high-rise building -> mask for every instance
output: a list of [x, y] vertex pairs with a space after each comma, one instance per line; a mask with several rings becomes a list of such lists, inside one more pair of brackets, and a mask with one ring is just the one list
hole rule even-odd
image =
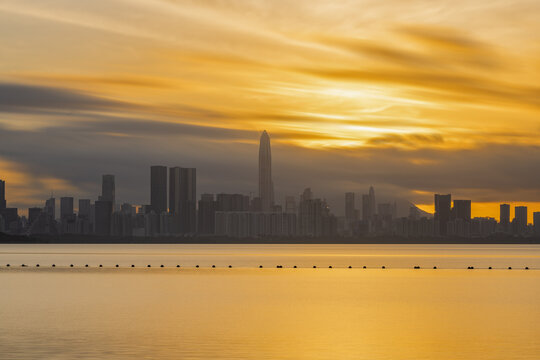
[[349, 225], [355, 221], [356, 221], [356, 217], [357, 213], [355, 203], [355, 194], [352, 192], [348, 192], [346, 193], [345, 194], [345, 216], [347, 223], [347, 225]]
[[90, 220], [91, 216], [91, 200], [89, 199], [79, 199], [79, 207], [78, 214], [79, 218], [87, 220]]
[[447, 233], [447, 226], [451, 216], [451, 194], [443, 195], [439, 194], [435, 194], [434, 197], [435, 212], [434, 217], [436, 224], [438, 223], [438, 228], [435, 229], [437, 235], [445, 236]]
[[510, 205], [508, 204], [500, 204], [500, 224], [502, 228], [503, 231], [507, 231], [509, 230], [510, 220]]
[[514, 220], [515, 226], [515, 230], [519, 235], [519, 233], [523, 233], [526, 229], [527, 227], [528, 221], [527, 207], [525, 206], [516, 206], [515, 209], [515, 216]]
[[533, 224], [534, 232], [536, 236], [540, 236], [540, 212], [533, 212]]
[[454, 204], [452, 212], [452, 218], [454, 219], [458, 219], [470, 222], [471, 218], [471, 200], [454, 200], [453, 203]]
[[151, 166], [151, 205], [156, 214], [160, 214], [167, 211], [167, 166]]
[[201, 199], [199, 200], [198, 215], [198, 233], [207, 235], [214, 234], [215, 230], [215, 224], [216, 202], [214, 199], [214, 194], [201, 194]]
[[50, 219], [55, 220], [55, 213], [56, 215], [55, 209], [56, 211], [55, 198], [53, 197], [49, 198], [51, 199], [46, 200], [45, 207], [45, 212]]
[[111, 229], [112, 217], [113, 209], [111, 201], [101, 200], [95, 201], [95, 218], [94, 223], [95, 231], [96, 235], [107, 236], [111, 235]]
[[297, 209], [296, 200], [294, 196], [286, 196], [285, 201], [285, 213], [290, 214], [295, 214], [297, 213]]
[[249, 196], [240, 194], [229, 194], [219, 193], [216, 198], [217, 206], [216, 211], [250, 211], [250, 201]]
[[182, 168], [181, 174], [180, 201], [181, 229], [183, 233], [196, 233], [196, 201], [197, 203], [196, 194], [196, 168]]
[[6, 196], [5, 189], [5, 181], [1, 180], [0, 181], [0, 211], [6, 208], [6, 199], [5, 194]]
[[362, 220], [364, 223], [369, 221], [371, 218], [371, 211], [370, 198], [368, 194], [363, 194], [362, 197]]
[[39, 217], [43, 211], [43, 209], [38, 207], [33, 207], [28, 209], [28, 225], [31, 226]]
[[106, 201], [111, 201], [113, 212], [115, 208], [115, 176], [113, 175], [107, 174], [102, 176], [102, 194], [99, 200]]
[[72, 216], [74, 213], [74, 201], [73, 197], [61, 197], [60, 202], [60, 210], [61, 220], [63, 220], [67, 218]]
[[370, 216], [373, 217], [376, 215], [376, 201], [374, 187], [372, 186], [370, 186], [369, 193], [369, 200], [370, 212]]
[[265, 129], [260, 137], [259, 158], [259, 197], [261, 200], [261, 210], [264, 212], [271, 211], [274, 204], [274, 190], [272, 178], [272, 168], [271, 151], [270, 138]]
[[172, 232], [189, 233], [196, 233], [196, 168], [190, 168], [172, 167], [169, 171], [169, 208], [174, 220], [176, 227]]

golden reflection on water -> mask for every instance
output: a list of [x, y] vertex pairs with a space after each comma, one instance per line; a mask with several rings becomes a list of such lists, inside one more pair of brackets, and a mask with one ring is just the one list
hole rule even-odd
[[540, 270], [476, 270], [330, 269], [175, 269], [170, 268], [134, 269], [2, 269], [0, 275], [2, 294], [0, 301], [0, 345], [4, 358], [22, 359], [49, 358], [67, 359], [76, 358], [258, 359], [539, 359], [540, 352]]

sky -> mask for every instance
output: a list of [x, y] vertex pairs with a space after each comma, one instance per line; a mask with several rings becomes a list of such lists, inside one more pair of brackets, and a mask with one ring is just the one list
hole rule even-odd
[[428, 211], [433, 211], [433, 193], [451, 193], [453, 198], [473, 200], [473, 216], [498, 216], [498, 204], [528, 205], [531, 211], [540, 211], [540, 5], [537, 0], [442, 0], [380, 1], [282, 0], [264, 1], [184, 0], [0, 0], [0, 179], [6, 180], [8, 205], [23, 208], [41, 205], [49, 195], [97, 199], [102, 174], [116, 174], [117, 199], [135, 204], [149, 203], [150, 165], [197, 167], [199, 193], [234, 192], [257, 195], [258, 138], [265, 128], [271, 135], [275, 191], [278, 203], [310, 186], [317, 197], [326, 198], [336, 214], [343, 214], [344, 192], [366, 193], [373, 184], [380, 199], [409, 201]]

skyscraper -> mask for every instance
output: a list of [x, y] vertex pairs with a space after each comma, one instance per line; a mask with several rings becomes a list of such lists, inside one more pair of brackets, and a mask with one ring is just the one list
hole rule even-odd
[[510, 205], [508, 204], [500, 204], [500, 223], [503, 224], [509, 224], [510, 222]]
[[191, 168], [174, 167], [169, 169], [169, 211], [173, 216], [177, 226], [174, 232], [188, 233], [192, 233], [196, 232], [196, 168]]
[[510, 205], [508, 204], [500, 204], [500, 223], [501, 231], [504, 232], [509, 232], [510, 228]]
[[523, 233], [526, 229], [528, 222], [527, 206], [516, 206], [515, 209], [515, 216], [514, 220], [516, 228], [514, 229], [519, 233]]
[[114, 211], [115, 205], [115, 177], [116, 176], [107, 174], [102, 176], [102, 194], [100, 198], [100, 200], [106, 201], [110, 201], [111, 202], [113, 211]]
[[181, 229], [182, 233], [196, 233], [196, 168], [181, 168], [180, 199]]
[[111, 230], [112, 214], [113, 210], [111, 201], [101, 200], [95, 201], [95, 222], [94, 226], [96, 235], [107, 236], [111, 235]]
[[74, 201], [73, 197], [61, 197], [60, 202], [60, 210], [61, 220], [65, 220], [67, 218], [71, 217], [74, 213]]
[[446, 236], [447, 232], [447, 226], [450, 219], [451, 211], [451, 194], [444, 195], [438, 194], [434, 194], [434, 200], [435, 210], [434, 219], [438, 224], [438, 228], [435, 229], [436, 235]]
[[375, 192], [373, 186], [370, 186], [369, 193], [369, 200], [370, 212], [370, 216], [372, 217], [376, 215], [376, 203]]
[[271, 211], [274, 204], [274, 193], [272, 177], [271, 158], [271, 151], [270, 138], [265, 129], [260, 137], [259, 158], [259, 197], [261, 200], [261, 211]]
[[89, 220], [91, 217], [91, 203], [90, 199], [79, 199], [79, 209], [78, 214], [79, 218]]
[[151, 205], [156, 214], [160, 214], [167, 211], [167, 166], [151, 166]]
[[55, 198], [53, 197], [49, 198], [51, 199], [46, 200], [45, 207], [45, 212], [50, 219], [55, 220], [55, 209], [56, 211]]
[[454, 204], [452, 214], [452, 218], [455, 219], [459, 219], [470, 222], [471, 218], [471, 200], [454, 200], [453, 203]]
[[1, 180], [0, 181], [0, 211], [6, 208], [5, 187], [5, 181]]
[[535, 235], [540, 236], [540, 212], [533, 212], [533, 227]]
[[352, 192], [348, 192], [346, 193], [345, 194], [345, 217], [347, 221], [348, 225], [349, 225], [356, 220], [355, 194]]

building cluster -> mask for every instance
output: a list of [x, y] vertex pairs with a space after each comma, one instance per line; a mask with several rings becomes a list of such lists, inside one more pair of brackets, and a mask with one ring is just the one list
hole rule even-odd
[[345, 193], [345, 217], [339, 232], [345, 236], [386, 235], [405, 237], [457, 237], [462, 238], [485, 237], [497, 234], [521, 236], [540, 236], [540, 212], [533, 212], [533, 224], [528, 224], [528, 210], [526, 206], [516, 206], [514, 210], [514, 217], [511, 221], [511, 208], [509, 204], [500, 204], [500, 221], [490, 217], [471, 217], [471, 200], [452, 200], [451, 194], [434, 194], [434, 201], [435, 212], [433, 216], [422, 216], [420, 211], [416, 206], [411, 205], [408, 217], [397, 217], [396, 204], [380, 203], [375, 208], [375, 198], [374, 189], [370, 188], [369, 194], [362, 195], [361, 217], [355, 205], [355, 193]]
[[523, 236], [540, 235], [540, 212], [534, 213], [534, 226], [527, 224], [527, 207], [515, 206], [515, 218], [510, 222], [510, 205], [502, 204], [499, 222], [492, 218], [471, 218], [471, 200], [454, 200], [452, 205], [451, 195], [434, 195], [435, 216], [422, 216], [418, 208], [411, 206], [409, 217], [398, 217], [396, 203], [376, 203], [374, 187], [370, 187], [368, 193], [361, 196], [361, 206], [357, 209], [355, 193], [349, 192], [345, 194], [345, 216], [338, 218], [332, 214], [326, 200], [315, 197], [310, 188], [305, 189], [300, 196], [286, 196], [284, 206], [275, 204], [270, 139], [265, 130], [260, 137], [259, 158], [259, 191], [256, 197], [239, 194], [202, 194], [197, 202], [197, 173], [195, 168], [156, 166], [150, 167], [150, 204], [135, 206], [128, 203], [117, 204], [115, 190], [115, 176], [110, 174], [102, 175], [102, 193], [94, 202], [90, 199], [79, 199], [76, 210], [74, 197], [60, 197], [60, 213], [56, 213], [57, 201], [52, 195], [43, 206], [28, 208], [28, 216], [19, 216], [18, 209], [7, 207], [6, 200], [5, 182], [0, 179], [0, 232], [34, 235], [45, 234], [74, 234], [122, 237], [197, 236], [215, 236], [241, 238], [268, 237], [314, 237], [387, 235], [405, 237], [424, 237], [443, 236], [466, 237], [484, 237], [498, 232]]

